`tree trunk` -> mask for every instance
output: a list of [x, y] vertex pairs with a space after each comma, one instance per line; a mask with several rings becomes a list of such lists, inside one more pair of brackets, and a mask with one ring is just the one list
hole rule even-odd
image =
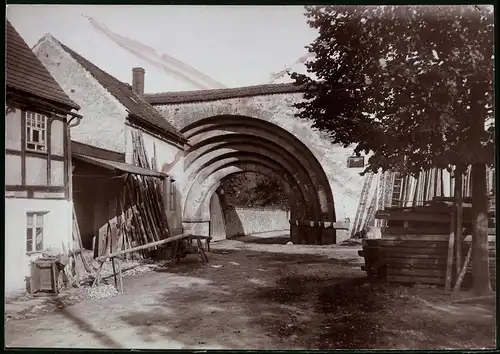
[[489, 257], [488, 250], [488, 201], [486, 187], [486, 164], [482, 163], [474, 163], [471, 169], [472, 197], [472, 215], [473, 219], [472, 250], [472, 263], [473, 285], [472, 291], [479, 296], [492, 294], [492, 290], [490, 282]]

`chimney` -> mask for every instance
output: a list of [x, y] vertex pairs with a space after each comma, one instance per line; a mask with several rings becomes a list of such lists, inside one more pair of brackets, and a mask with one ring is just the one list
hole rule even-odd
[[133, 78], [132, 79], [132, 89], [134, 93], [141, 97], [144, 95], [144, 88], [145, 70], [142, 68], [138, 67], [132, 69]]

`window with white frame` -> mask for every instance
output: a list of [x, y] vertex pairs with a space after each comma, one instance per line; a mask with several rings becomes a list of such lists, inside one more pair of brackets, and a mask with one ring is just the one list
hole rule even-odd
[[26, 251], [27, 253], [40, 251], [43, 250], [44, 219], [45, 212], [27, 212], [26, 237]]
[[47, 134], [47, 116], [38, 113], [27, 111], [26, 114], [26, 149], [31, 151], [46, 152], [47, 150], [47, 144], [46, 140]]

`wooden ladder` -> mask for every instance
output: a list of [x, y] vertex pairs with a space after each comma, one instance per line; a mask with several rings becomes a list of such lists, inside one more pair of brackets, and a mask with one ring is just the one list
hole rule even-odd
[[369, 172], [364, 179], [363, 185], [360, 197], [360, 202], [357, 210], [352, 229], [351, 234], [351, 238], [358, 232], [361, 227], [362, 221], [362, 217], [365, 211], [369, 192], [372, 182], [374, 176], [374, 172]]

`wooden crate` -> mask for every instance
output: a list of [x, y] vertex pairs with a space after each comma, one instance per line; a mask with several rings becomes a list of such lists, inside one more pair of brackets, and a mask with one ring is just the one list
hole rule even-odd
[[55, 260], [37, 260], [31, 263], [30, 290], [31, 294], [36, 296], [43, 295], [57, 295], [59, 291], [58, 281], [59, 273], [59, 268]]

